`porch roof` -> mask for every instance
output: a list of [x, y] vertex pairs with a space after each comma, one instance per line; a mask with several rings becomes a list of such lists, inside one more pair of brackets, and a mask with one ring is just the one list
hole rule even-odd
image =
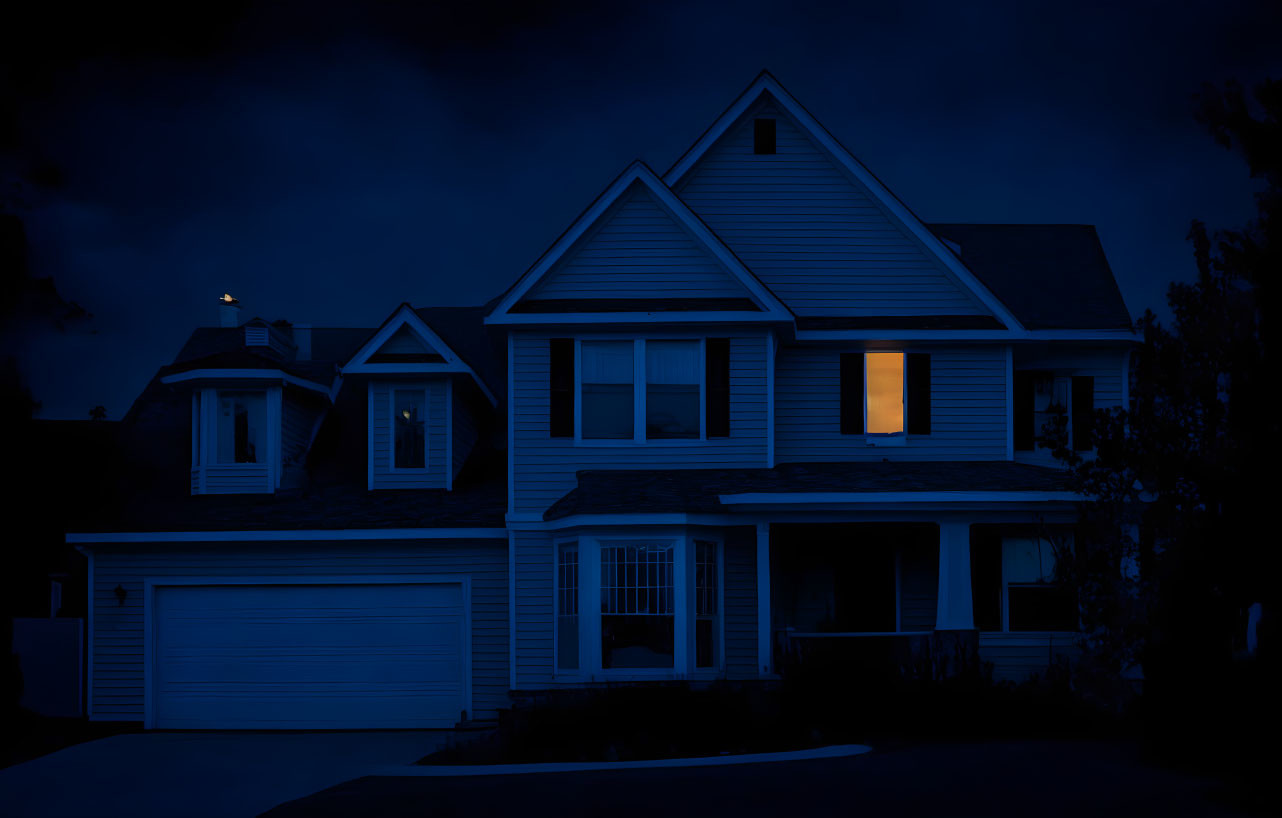
[[987, 492], [1019, 493], [1072, 492], [1071, 475], [1062, 469], [1004, 461], [945, 461], [939, 462], [788, 463], [768, 469], [684, 469], [628, 471], [588, 470], [577, 472], [577, 486], [543, 513], [546, 521], [584, 514], [689, 513], [734, 511], [735, 506], [721, 503], [721, 494], [798, 494], [868, 493]]

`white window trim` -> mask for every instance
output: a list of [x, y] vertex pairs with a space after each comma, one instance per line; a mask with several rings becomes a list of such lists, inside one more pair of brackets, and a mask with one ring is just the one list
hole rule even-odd
[[[279, 386], [256, 387], [250, 386], [203, 387], [193, 394], [191, 468], [196, 475], [196, 494], [207, 494], [208, 474], [222, 472], [262, 472], [264, 486], [259, 490], [242, 493], [272, 493], [280, 487], [282, 454], [282, 432], [281, 428], [283, 387]], [[262, 463], [216, 463], [218, 412], [217, 404], [221, 392], [261, 392], [264, 396], [264, 442], [266, 457]]]
[[[702, 679], [720, 678], [725, 672], [725, 539], [718, 533], [693, 533], [683, 530], [668, 529], [652, 532], [627, 532], [611, 531], [581, 532], [573, 536], [554, 539], [550, 559], [553, 573], [552, 640], [552, 676], [557, 682], [597, 682]], [[674, 640], [674, 666], [670, 668], [602, 668], [601, 661], [600, 573], [602, 548], [630, 544], [673, 546]], [[714, 668], [695, 668], [695, 632], [694, 543], [695, 539], [714, 543], [717, 548], [718, 570], [718, 627], [717, 662]], [[577, 543], [578, 555], [579, 647], [579, 669], [564, 669], [556, 667], [559, 648], [557, 631], [560, 547], [573, 542]]]
[[[1013, 370], [1011, 387], [1013, 396], [1013, 374], [1028, 374], [1048, 376], [1052, 382], [1052, 394], [1056, 381], [1066, 381], [1065, 393], [1067, 398], [1065, 407], [1066, 425], [1066, 446], [1071, 450], [1076, 451], [1073, 447], [1073, 404], [1074, 398], [1073, 377], [1080, 373], [1076, 370], [1030, 368]], [[1038, 438], [1042, 435], [1042, 428], [1035, 424], [1033, 449], [1015, 449], [1013, 437], [1014, 419], [1014, 405], [1012, 396], [1012, 426], [1011, 449], [1016, 459], [1052, 463], [1057, 463], [1053, 453], [1053, 449], [1043, 446]], [[1078, 455], [1085, 456], [1095, 451], [1093, 446], [1090, 450], [1077, 451]], [[1038, 413], [1034, 409], [1034, 420]]]
[[[389, 384], [387, 417], [389, 441], [388, 454], [388, 468], [390, 473], [401, 475], [427, 475], [431, 470], [430, 452], [431, 420], [430, 389], [428, 384]], [[395, 439], [396, 393], [402, 392], [421, 391], [423, 395], [423, 421], [424, 467], [405, 468], [397, 467], [395, 463], [396, 451]]]
[[[574, 378], [574, 445], [584, 447], [657, 446], [698, 446], [707, 444], [707, 413], [706, 336], [672, 335], [622, 338], [608, 335], [585, 335], [575, 337]], [[698, 342], [699, 354], [699, 434], [697, 438], [660, 438], [650, 439], [646, 437], [646, 359], [645, 345], [648, 340], [681, 340]], [[584, 341], [631, 341], [633, 345], [633, 434], [632, 438], [584, 438], [582, 434], [582, 409], [583, 405], [582, 386], [582, 345]]]
[[[1000, 586], [1001, 594], [1001, 634], [1032, 636], [1051, 634], [1072, 634], [1081, 632], [1080, 611], [1079, 612], [1079, 621], [1077, 630], [1064, 631], [1060, 630], [1045, 631], [1029, 630], [1012, 631], [1009, 626], [1009, 602], [1008, 591], [1012, 583], [1007, 581], [1005, 569], [1005, 543], [1007, 538], [1003, 536], [1000, 540], [999, 561]], [[1036, 583], [1013, 583], [1017, 587], [1027, 587]], [[1077, 545], [1074, 537], [1069, 547], [1073, 550]], [[1043, 538], [1035, 537], [1039, 541]]]

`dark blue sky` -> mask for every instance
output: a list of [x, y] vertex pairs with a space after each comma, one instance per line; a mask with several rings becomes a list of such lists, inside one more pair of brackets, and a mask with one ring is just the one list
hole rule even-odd
[[26, 189], [33, 272], [54, 276], [61, 291], [94, 313], [93, 332], [25, 331], [19, 339], [22, 368], [45, 417], [82, 418], [97, 403], [118, 419], [155, 370], [172, 358], [193, 326], [216, 323], [215, 297], [227, 290], [243, 300], [248, 314], [321, 325], [376, 326], [403, 300], [421, 306], [481, 303], [523, 272], [595, 196], [635, 157], [665, 171], [763, 67], [767, 69], [925, 221], [1095, 223], [1133, 315], [1162, 306], [1166, 282], [1194, 273], [1185, 235], [1191, 218], [1230, 228], [1252, 217], [1252, 185], [1240, 160], [1217, 145], [1194, 120], [1191, 95], [1205, 82], [1282, 76], [1282, 4], [1209, 3], [1056, 4], [1016, 3], [823, 4], [746, 2], [689, 5], [550, 4], [536, 12], [480, 2], [447, 11], [380, 4], [375, 12], [336, 8], [211, 4], [192, 16], [166, 20], [125, 13], [68, 24], [57, 8], [10, 29], [4, 182], [25, 177], [57, 181]]

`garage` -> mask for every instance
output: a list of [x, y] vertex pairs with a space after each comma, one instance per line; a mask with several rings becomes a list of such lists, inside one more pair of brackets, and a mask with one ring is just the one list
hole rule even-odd
[[469, 707], [466, 584], [458, 582], [288, 582], [272, 581], [157, 585], [150, 587], [147, 726], [174, 729], [355, 729], [452, 727]]

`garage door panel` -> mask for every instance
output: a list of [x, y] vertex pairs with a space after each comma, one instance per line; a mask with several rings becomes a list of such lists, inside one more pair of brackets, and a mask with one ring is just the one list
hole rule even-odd
[[163, 586], [156, 589], [154, 660], [155, 726], [175, 728], [254, 727], [341, 728], [451, 726], [458, 719], [465, 700], [463, 664], [465, 632], [460, 585], [273, 585]]

